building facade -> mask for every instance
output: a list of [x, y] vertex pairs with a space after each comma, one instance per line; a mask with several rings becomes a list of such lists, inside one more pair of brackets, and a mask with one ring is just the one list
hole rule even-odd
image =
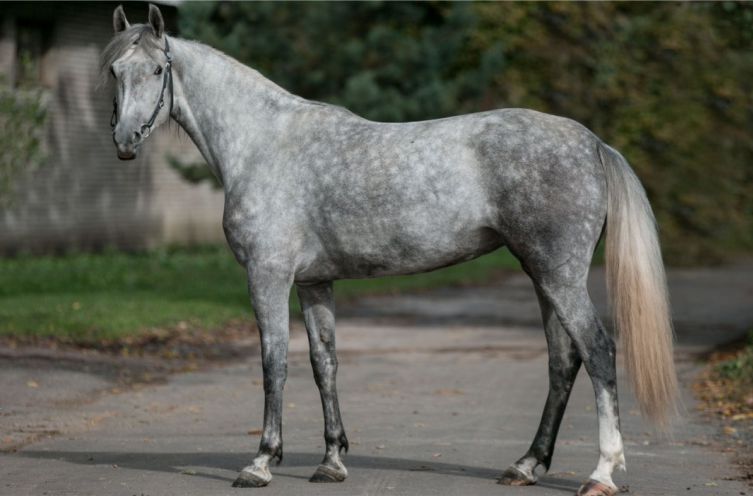
[[[44, 146], [47, 159], [44, 165], [33, 170], [21, 172], [15, 182], [13, 200], [8, 206], [0, 206], [0, 254], [88, 251], [106, 248], [139, 249], [163, 245], [211, 243], [223, 240], [221, 217], [223, 202], [222, 192], [207, 183], [192, 186], [168, 165], [171, 156], [185, 163], [203, 161], [193, 143], [174, 122], [157, 130], [143, 146], [136, 161], [121, 162], [116, 157], [110, 127], [113, 89], [98, 85], [99, 54], [112, 36], [112, 13], [117, 3], [103, 2], [64, 3], [0, 2], [0, 72], [5, 84], [16, 85], [20, 74], [36, 78], [44, 90], [47, 113]], [[146, 2], [122, 2], [131, 22], [145, 22], [148, 10]], [[160, 4], [168, 32], [176, 33], [176, 6]], [[2, 133], [13, 133], [14, 129], [1, 129]]]

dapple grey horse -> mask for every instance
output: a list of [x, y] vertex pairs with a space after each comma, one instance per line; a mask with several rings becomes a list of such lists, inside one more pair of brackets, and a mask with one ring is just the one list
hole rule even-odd
[[130, 26], [120, 6], [114, 11], [115, 36], [101, 56], [104, 79], [111, 73], [117, 82], [112, 136], [120, 159], [132, 159], [153, 129], [173, 118], [188, 133], [225, 189], [223, 228], [237, 261], [247, 269], [250, 294], [260, 333], [265, 397], [263, 432], [257, 456], [240, 474], [234, 486], [265, 486], [272, 480], [268, 462], [282, 458], [281, 423], [289, 331], [288, 298], [294, 284], [299, 295], [309, 339], [311, 361], [324, 412], [326, 452], [311, 481], [340, 482], [348, 476], [340, 452], [349, 449], [337, 401], [333, 280], [419, 273], [469, 260], [506, 245], [520, 261], [538, 293], [549, 351], [549, 390], [539, 428], [528, 451], [502, 474], [501, 483], [519, 485], [535, 484], [537, 473], [549, 468], [559, 427], [576, 374], [583, 363], [593, 383], [599, 422], [599, 457], [597, 467], [577, 493], [590, 496], [615, 494], [612, 469], [624, 467], [623, 444], [619, 427], [614, 341], [599, 321], [585, 284], [594, 249], [606, 228], [607, 280], [616, 326], [622, 338], [629, 374], [643, 412], [661, 422], [671, 413], [676, 386], [665, 280], [653, 215], [642, 186], [622, 156], [581, 125], [571, 120], [525, 109], [505, 109], [422, 122], [386, 123], [368, 121], [342, 108], [296, 97], [246, 66], [205, 45], [167, 36], [159, 9], [150, 4], [148, 23]]

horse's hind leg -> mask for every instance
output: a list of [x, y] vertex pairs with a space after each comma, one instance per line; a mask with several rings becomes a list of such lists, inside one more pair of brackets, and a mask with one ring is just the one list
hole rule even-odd
[[342, 423], [336, 391], [336, 374], [338, 365], [336, 356], [334, 303], [332, 282], [314, 285], [296, 286], [302, 308], [310, 346], [310, 357], [316, 383], [319, 388], [324, 415], [326, 451], [323, 460], [310, 480], [312, 482], [341, 482], [347, 477], [347, 471], [340, 457], [340, 450], [348, 451], [348, 443]]
[[615, 361], [615, 347], [614, 340], [605, 330], [598, 317], [587, 291], [586, 280], [588, 265], [585, 261], [579, 263], [571, 259], [568, 263], [557, 267], [554, 271], [537, 273], [529, 268], [532, 278], [537, 281], [542, 297], [548, 301], [575, 346], [591, 379], [595, 393], [599, 428], [599, 450], [600, 454], [598, 464], [588, 481], [578, 491], [578, 495], [593, 496], [610, 496], [616, 493], [617, 489], [611, 478], [614, 468], [625, 468], [622, 439], [620, 431], [618, 409]]
[[539, 427], [532, 443], [525, 455], [507, 469], [500, 478], [500, 484], [513, 485], [530, 485], [536, 482], [535, 470], [539, 466], [549, 469], [559, 428], [570, 394], [571, 389], [581, 365], [581, 361], [573, 342], [562, 327], [552, 306], [537, 288], [537, 292], [548, 345], [549, 357], [549, 391]]

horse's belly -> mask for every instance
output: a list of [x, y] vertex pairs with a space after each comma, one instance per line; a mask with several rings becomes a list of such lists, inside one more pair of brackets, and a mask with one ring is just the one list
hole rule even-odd
[[328, 249], [322, 251], [298, 274], [297, 281], [366, 278], [393, 275], [401, 275], [425, 272], [467, 261], [487, 253], [503, 245], [503, 240], [494, 230], [483, 227], [469, 228], [457, 231], [443, 231], [419, 233], [402, 230], [392, 231], [381, 236], [362, 232], [358, 235], [342, 237], [336, 240], [324, 240]]

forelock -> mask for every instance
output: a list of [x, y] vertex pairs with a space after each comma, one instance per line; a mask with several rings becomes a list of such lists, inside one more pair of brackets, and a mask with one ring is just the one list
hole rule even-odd
[[110, 68], [112, 64], [126, 53], [133, 45], [137, 44], [149, 48], [161, 49], [159, 39], [155, 36], [152, 26], [145, 24], [134, 24], [125, 30], [116, 34], [104, 49], [101, 55], [99, 80], [101, 85], [107, 84], [110, 76]]

